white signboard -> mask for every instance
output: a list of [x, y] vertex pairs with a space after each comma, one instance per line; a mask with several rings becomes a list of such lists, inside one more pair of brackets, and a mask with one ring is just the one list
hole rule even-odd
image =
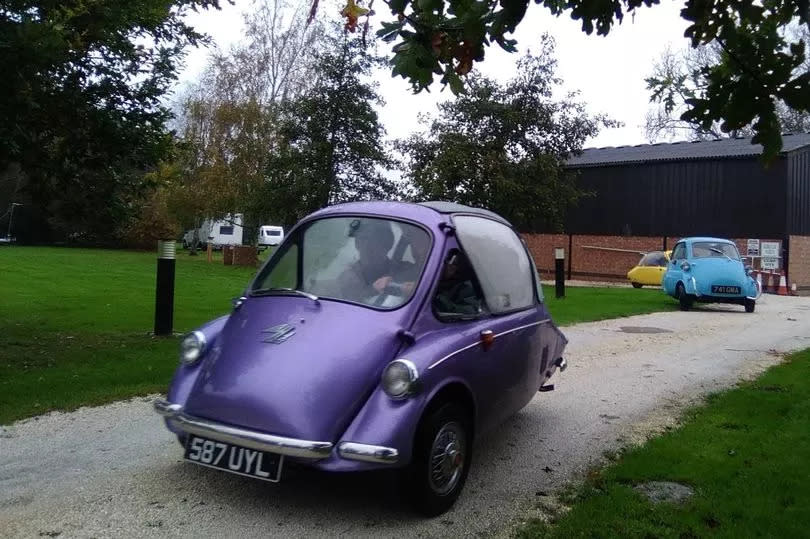
[[763, 257], [778, 258], [780, 255], [780, 242], [764, 241], [761, 244], [761, 254]]
[[778, 269], [779, 265], [778, 264], [778, 258], [769, 258], [763, 257], [761, 260], [761, 269], [765, 269], [772, 270]]
[[760, 239], [747, 239], [747, 256], [759, 256], [760, 252]]

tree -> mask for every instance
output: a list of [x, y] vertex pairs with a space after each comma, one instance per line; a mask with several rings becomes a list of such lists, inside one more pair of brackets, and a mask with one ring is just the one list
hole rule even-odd
[[561, 82], [555, 75], [554, 42], [549, 36], [542, 36], [539, 53], [526, 55], [519, 60], [515, 77], [503, 85], [474, 72], [469, 76], [467, 92], [439, 106], [439, 113], [426, 133], [414, 135], [398, 144], [398, 148], [406, 157], [407, 176], [415, 186], [419, 199], [441, 199], [490, 208], [506, 217], [522, 230], [561, 230], [565, 212], [582, 194], [576, 187], [573, 176], [563, 168], [567, 159], [578, 152], [587, 138], [596, 135], [601, 126], [616, 124], [603, 116], [589, 116], [574, 93], [556, 101], [552, 95]]
[[[645, 128], [649, 141], [656, 141], [663, 137], [670, 138], [685, 135], [693, 139], [700, 140], [730, 136], [751, 136], [755, 133], [749, 124], [726, 133], [718, 121], [705, 126], [693, 120], [682, 118], [689, 109], [688, 101], [704, 97], [709, 83], [706, 76], [712, 66], [721, 61], [724, 51], [718, 43], [708, 45], [696, 48], [689, 48], [677, 52], [668, 47], [655, 64], [651, 75], [646, 79], [647, 87], [651, 94], [650, 100], [654, 105], [647, 116]], [[787, 106], [782, 102], [778, 102], [775, 110], [782, 132], [805, 132], [810, 130], [810, 112], [793, 109]], [[793, 29], [796, 38], [805, 43], [805, 61], [795, 69], [795, 76], [810, 72], [810, 57], [807, 57], [810, 32], [807, 28], [798, 27]]]
[[264, 202], [263, 215], [273, 221], [292, 224], [306, 214], [329, 204], [357, 200], [396, 198], [400, 194], [396, 182], [386, 178], [382, 171], [391, 164], [383, 143], [384, 131], [373, 105], [383, 105], [375, 84], [369, 81], [372, 67], [380, 62], [358, 38], [337, 31], [326, 38], [313, 59], [313, 83], [305, 93], [285, 106], [280, 115], [279, 144], [268, 166], [263, 196], [256, 199]]
[[[708, 128], [717, 121], [726, 133], [752, 124], [755, 134], [753, 142], [762, 142], [767, 157], [773, 158], [781, 148], [780, 126], [776, 110], [780, 104], [803, 113], [810, 110], [810, 73], [796, 74], [796, 68], [805, 61], [805, 43], [789, 36], [785, 29], [795, 22], [807, 26], [810, 22], [807, 0], [768, 0], [741, 2], [734, 0], [685, 0], [681, 16], [691, 23], [686, 32], [693, 48], [716, 42], [724, 51], [719, 61], [706, 69], [705, 78], [707, 83], [704, 95], [688, 100], [684, 118]], [[395, 20], [383, 23], [378, 34], [384, 41], [394, 43], [392, 60], [394, 76], [401, 76], [408, 80], [417, 92], [428, 88], [437, 76], [457, 94], [464, 88], [460, 77], [470, 72], [474, 63], [484, 59], [486, 46], [496, 42], [503, 50], [516, 51], [516, 41], [509, 37], [521, 22], [529, 5], [529, 0], [385, 0]], [[534, 0], [557, 16], [565, 14], [582, 22], [582, 30], [588, 34], [607, 35], [613, 26], [643, 6], [652, 7], [659, 0]], [[352, 0], [343, 12], [349, 28], [356, 26], [357, 16], [364, 14], [352, 8]]]
[[141, 176], [167, 154], [171, 145], [164, 126], [170, 114], [160, 101], [176, 77], [185, 46], [202, 44], [204, 38], [183, 21], [189, 10], [219, 7], [219, 0], [139, 0], [108, 2], [85, 0], [8, 0], [0, 8], [0, 69], [3, 73], [4, 91], [0, 97], [0, 172], [18, 168], [27, 199], [48, 216], [50, 224], [64, 236], [69, 233], [110, 236], [142, 192]]
[[[256, 5], [256, 9], [245, 14], [245, 39], [226, 51], [215, 50], [199, 83], [190, 88], [181, 104], [178, 125], [183, 145], [187, 148], [181, 168], [185, 170], [180, 190], [175, 190], [173, 208], [180, 208], [185, 200], [197, 223], [206, 218], [220, 218], [229, 213], [244, 213], [247, 231], [259, 224], [261, 217], [257, 212], [268, 162], [278, 145], [278, 117], [286, 102], [296, 98], [311, 85], [311, 54], [323, 31], [319, 21], [307, 26], [307, 14], [290, 8], [281, 0], [264, 0]], [[255, 235], [249, 232], [243, 237], [255, 240]]]

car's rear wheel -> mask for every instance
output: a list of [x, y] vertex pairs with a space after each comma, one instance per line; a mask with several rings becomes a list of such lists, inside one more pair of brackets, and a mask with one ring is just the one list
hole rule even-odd
[[404, 470], [409, 499], [419, 512], [430, 517], [440, 515], [452, 507], [463, 488], [470, 467], [472, 454], [472, 428], [470, 415], [464, 407], [454, 402], [448, 402], [438, 407], [423, 418], [417, 432], [411, 464]]
[[632, 286], [637, 289], [642, 288], [643, 285], [640, 283], [636, 282], [632, 282]]
[[744, 305], [746, 314], [747, 313], [752, 313], [755, 311], [756, 301], [750, 299], [746, 299]]
[[694, 299], [690, 295], [686, 293], [683, 283], [678, 283], [676, 290], [676, 296], [678, 300], [682, 311], [687, 311], [691, 309], [693, 305]]

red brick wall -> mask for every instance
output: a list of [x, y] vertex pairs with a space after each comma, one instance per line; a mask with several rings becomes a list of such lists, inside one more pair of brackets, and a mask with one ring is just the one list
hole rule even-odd
[[799, 292], [805, 294], [810, 292], [810, 236], [789, 236], [789, 257], [788, 280], [788, 287], [795, 283]]
[[562, 234], [524, 234], [523, 237], [526, 242], [533, 257], [538, 270], [543, 278], [547, 278], [553, 275], [555, 266], [554, 253], [554, 248], [564, 248], [566, 252], [566, 259], [568, 256], [569, 236]]
[[553, 276], [555, 264], [554, 259], [554, 248], [561, 247], [565, 249], [566, 263], [566, 277], [568, 276], [569, 258], [571, 258], [572, 279], [599, 280], [625, 280], [627, 272], [640, 260], [641, 254], [599, 249], [590, 249], [585, 247], [603, 247], [615, 249], [626, 249], [636, 251], [645, 251], [660, 250], [663, 246], [663, 238], [657, 237], [591, 236], [573, 235], [571, 242], [572, 250], [569, 254], [569, 236], [561, 234], [523, 234], [539, 270], [544, 279]]
[[645, 252], [663, 249], [663, 237], [586, 236], [574, 235], [572, 242], [572, 277], [595, 280], [604, 279], [626, 279], [627, 272], [638, 263], [642, 255], [638, 252], [631, 252], [611, 251], [600, 249], [591, 249], [585, 247], [603, 247], [615, 249], [622, 249]]

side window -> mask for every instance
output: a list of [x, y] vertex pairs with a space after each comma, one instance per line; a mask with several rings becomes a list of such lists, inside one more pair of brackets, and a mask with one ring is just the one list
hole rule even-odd
[[219, 228], [219, 234], [222, 235], [233, 235], [234, 231], [234, 227], [231, 225], [221, 225]]
[[256, 288], [297, 288], [298, 250], [298, 244], [292, 243], [285, 251], [269, 273]]
[[448, 254], [443, 265], [432, 302], [434, 313], [441, 320], [445, 321], [475, 318], [486, 312], [485, 303], [473, 269], [466, 256], [457, 249], [452, 249]]
[[464, 251], [468, 255], [473, 269], [479, 280], [487, 307], [495, 314], [528, 308], [536, 303], [537, 292], [534, 285], [531, 262], [519, 237], [510, 227], [496, 221], [485, 218], [459, 215], [453, 219], [459, 241]]
[[671, 258], [673, 260], [681, 260], [686, 258], [686, 249], [684, 243], [678, 243], [673, 250]]

